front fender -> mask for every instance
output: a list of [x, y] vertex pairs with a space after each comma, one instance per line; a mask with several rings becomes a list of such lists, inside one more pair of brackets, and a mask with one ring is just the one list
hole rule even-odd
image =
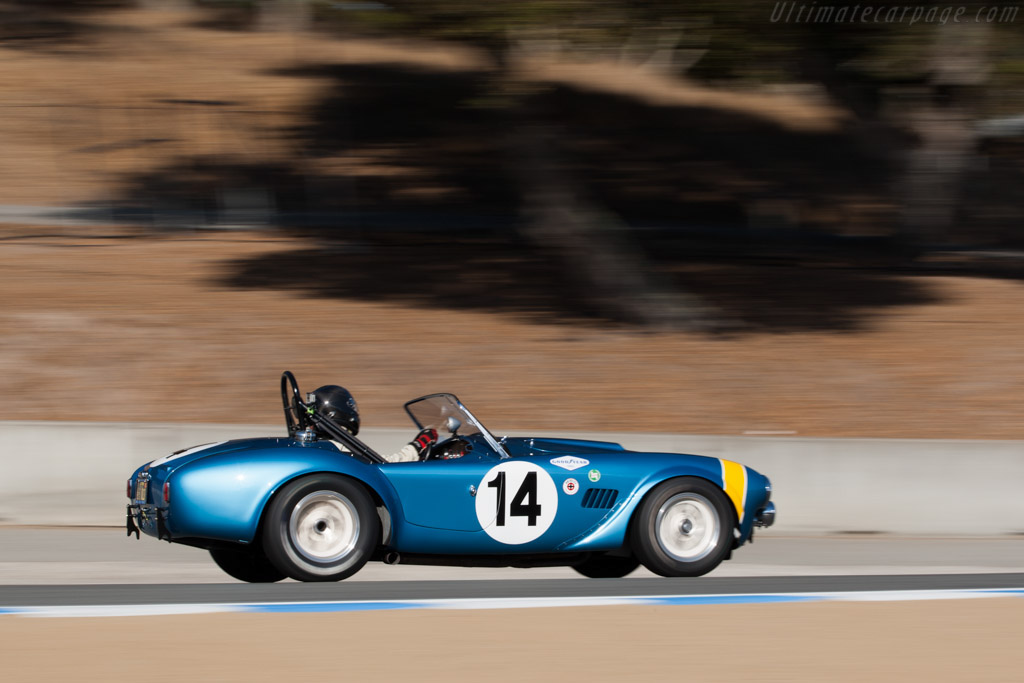
[[284, 446], [236, 451], [213, 455], [181, 466], [169, 474], [170, 502], [168, 508], [167, 527], [173, 537], [207, 538], [232, 542], [249, 543], [254, 541], [264, 509], [274, 494], [289, 481], [305, 475], [325, 472], [341, 474], [360, 481], [379, 497], [392, 516], [402, 515], [395, 490], [374, 465], [365, 464], [344, 453], [318, 446], [295, 443]]
[[641, 479], [626, 498], [616, 505], [595, 528], [564, 544], [559, 549], [577, 551], [600, 550], [624, 546], [627, 541], [630, 523], [644, 497], [654, 488], [667, 480], [680, 477], [695, 477], [704, 479], [717, 486], [725, 492], [736, 514], [738, 533], [737, 547], [748, 540], [752, 531], [755, 512], [767, 502], [766, 486], [767, 478], [749, 467], [731, 461], [700, 456], [686, 456], [683, 462], [678, 461], [679, 456], [672, 456], [677, 461], [666, 464], [657, 462], [658, 467]]

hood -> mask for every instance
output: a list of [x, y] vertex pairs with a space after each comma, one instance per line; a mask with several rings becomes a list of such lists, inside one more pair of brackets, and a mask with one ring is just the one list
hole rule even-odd
[[611, 452], [624, 452], [625, 450], [620, 444], [609, 442], [586, 440], [547, 438], [517, 438], [508, 438], [504, 443], [511, 455], [546, 454], [591, 454]]

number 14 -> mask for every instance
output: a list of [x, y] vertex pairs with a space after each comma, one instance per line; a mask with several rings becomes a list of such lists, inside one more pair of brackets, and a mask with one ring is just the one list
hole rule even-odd
[[[527, 526], [536, 526], [537, 520], [541, 513], [541, 506], [537, 501], [537, 472], [528, 472], [513, 499], [508, 512], [510, 517], [527, 517]], [[506, 526], [506, 472], [499, 472], [496, 477], [487, 483], [487, 487], [497, 489], [496, 522], [497, 526]]]

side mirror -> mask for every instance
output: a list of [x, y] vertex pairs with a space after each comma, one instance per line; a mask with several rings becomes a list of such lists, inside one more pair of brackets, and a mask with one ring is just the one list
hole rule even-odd
[[461, 427], [462, 422], [453, 416], [449, 416], [446, 421], [445, 425], [450, 434], [455, 435], [457, 434], [457, 430]]

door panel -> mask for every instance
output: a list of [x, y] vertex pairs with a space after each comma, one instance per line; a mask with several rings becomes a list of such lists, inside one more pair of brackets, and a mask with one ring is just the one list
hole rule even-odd
[[[460, 531], [480, 531], [482, 526], [477, 514], [474, 497], [472, 492], [496, 461], [472, 456], [467, 456], [457, 460], [432, 460], [424, 462], [396, 463], [380, 465], [380, 471], [387, 477], [398, 492], [407, 522], [424, 527]], [[488, 525], [494, 522], [494, 515], [488, 515]]]

